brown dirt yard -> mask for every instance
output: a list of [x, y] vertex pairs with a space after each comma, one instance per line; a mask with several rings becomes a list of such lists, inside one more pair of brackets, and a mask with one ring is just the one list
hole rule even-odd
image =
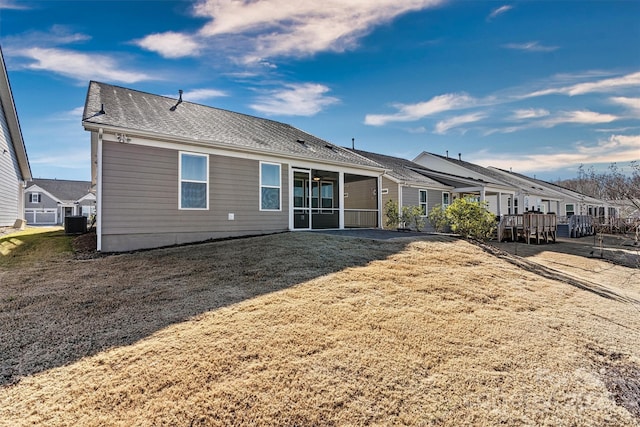
[[[297, 232], [114, 255], [59, 250], [18, 258], [19, 237], [14, 237], [3, 256], [17, 258], [0, 266], [0, 425], [95, 426], [305, 425], [340, 426], [381, 425], [449, 426], [480, 425], [541, 426], [640, 426], [640, 268], [558, 250], [562, 242], [514, 257], [507, 246], [478, 245], [447, 236], [424, 236], [383, 239]], [[65, 239], [53, 231], [48, 239]]]

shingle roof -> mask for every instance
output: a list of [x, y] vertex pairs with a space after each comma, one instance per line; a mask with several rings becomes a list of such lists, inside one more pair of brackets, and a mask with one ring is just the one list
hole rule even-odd
[[449, 188], [450, 186], [417, 172], [416, 169], [424, 170], [424, 167], [411, 161], [401, 158], [390, 156], [359, 150], [350, 150], [382, 165], [387, 170], [387, 174], [399, 181], [408, 183], [419, 184], [441, 188]]
[[499, 174], [489, 169], [479, 165], [461, 160], [462, 159], [456, 159], [449, 157], [447, 157], [433, 153], [428, 153], [430, 154], [472, 171], [485, 177], [491, 181], [485, 181], [496, 184], [510, 186], [514, 184], [507, 181]]
[[68, 202], [74, 202], [87, 195], [91, 190], [91, 182], [87, 181], [57, 180], [58, 179], [34, 179], [28, 182], [27, 189], [34, 184], [57, 198], [61, 201]]
[[543, 186], [546, 193], [552, 192], [562, 197], [568, 196], [577, 199], [581, 199], [592, 202], [603, 203], [603, 201], [580, 193], [576, 191], [563, 187], [553, 183], [535, 178], [532, 178], [518, 173], [497, 168], [492, 168], [506, 175], [512, 176], [527, 182]]
[[[287, 124], [243, 114], [184, 101], [172, 111], [171, 107], [176, 105], [177, 99], [92, 81], [89, 86], [83, 117], [84, 127], [109, 126], [132, 132], [139, 131], [154, 134], [160, 137], [172, 137], [250, 151], [256, 151], [334, 163], [341, 163], [374, 168], [382, 168], [379, 164], [305, 132]], [[98, 114], [102, 109], [105, 114]]]

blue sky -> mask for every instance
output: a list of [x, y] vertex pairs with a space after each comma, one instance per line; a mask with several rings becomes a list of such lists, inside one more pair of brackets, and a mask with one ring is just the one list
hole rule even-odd
[[334, 0], [295, 2], [288, 0], [101, 0], [54, 1], [0, 0], [0, 40], [34, 177], [89, 180], [89, 135], [81, 126], [82, 109], [90, 79], [153, 93], [174, 96], [183, 88], [185, 100], [285, 122], [339, 145], [350, 146], [354, 137], [356, 148], [412, 159], [423, 151], [456, 156], [486, 166], [495, 166], [551, 180], [576, 177], [578, 165], [606, 168], [612, 161], [623, 167], [640, 157], [640, 1], [554, 1]]

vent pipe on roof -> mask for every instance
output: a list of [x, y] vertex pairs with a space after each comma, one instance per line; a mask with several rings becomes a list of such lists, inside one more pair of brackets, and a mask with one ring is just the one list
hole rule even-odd
[[180, 89], [179, 92], [179, 98], [176, 104], [170, 108], [170, 111], [175, 111], [178, 105], [182, 103], [183, 102], [182, 98], [183, 90]]
[[458, 156], [460, 162], [461, 160], [461, 153], [458, 153]]
[[355, 138], [352, 138], [352, 148], [354, 151], [355, 147]]
[[448, 160], [449, 156], [449, 152], [450, 151], [446, 150], [446, 157]]

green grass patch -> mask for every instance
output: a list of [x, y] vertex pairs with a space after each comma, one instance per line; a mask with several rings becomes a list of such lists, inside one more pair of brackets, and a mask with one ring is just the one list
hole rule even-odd
[[0, 268], [8, 268], [40, 261], [48, 261], [63, 255], [72, 253], [72, 237], [65, 234], [61, 227], [53, 227], [39, 228], [31, 227], [24, 230], [13, 233], [0, 237]]

